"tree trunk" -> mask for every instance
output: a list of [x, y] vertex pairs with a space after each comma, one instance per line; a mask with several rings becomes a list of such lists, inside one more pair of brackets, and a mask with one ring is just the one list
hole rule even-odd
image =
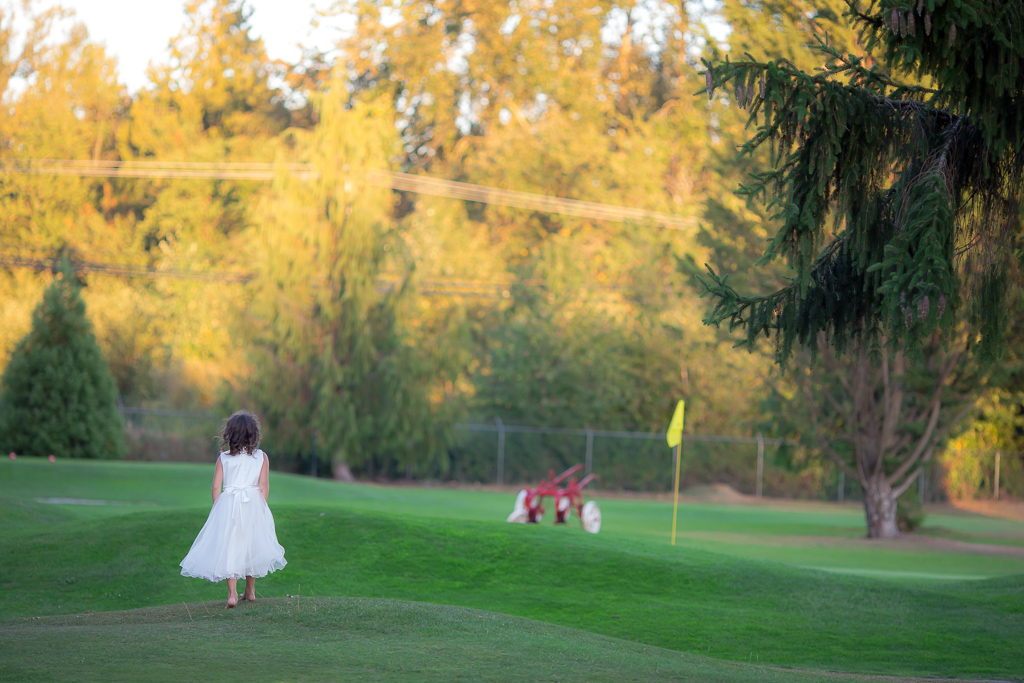
[[333, 466], [333, 476], [335, 480], [346, 482], [354, 482], [355, 480], [348, 465], [345, 463], [338, 463]]
[[897, 510], [897, 503], [890, 486], [885, 481], [883, 477], [869, 480], [864, 492], [864, 503], [868, 533], [868, 538], [894, 538], [899, 536], [896, 514]]

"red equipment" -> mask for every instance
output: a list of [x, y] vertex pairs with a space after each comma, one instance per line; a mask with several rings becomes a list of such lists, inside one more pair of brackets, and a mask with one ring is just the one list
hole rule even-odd
[[593, 500], [584, 505], [582, 490], [589, 482], [597, 478], [596, 474], [591, 474], [578, 481], [573, 477], [563, 488], [558, 485], [583, 468], [582, 465], [575, 465], [556, 477], [553, 470], [549, 470], [549, 478], [540, 482], [536, 487], [523, 489], [518, 495], [513, 512], [508, 518], [508, 522], [519, 522], [538, 523], [546, 510], [542, 504], [545, 496], [554, 497], [555, 515], [555, 523], [566, 523], [571, 511], [575, 511], [584, 529], [596, 534], [600, 527], [600, 512]]

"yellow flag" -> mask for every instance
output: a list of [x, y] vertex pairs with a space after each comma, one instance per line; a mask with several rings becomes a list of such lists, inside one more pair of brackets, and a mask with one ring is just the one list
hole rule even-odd
[[685, 401], [679, 400], [677, 404], [667, 432], [667, 442], [670, 447], [675, 447], [681, 443], [684, 423], [684, 413]]

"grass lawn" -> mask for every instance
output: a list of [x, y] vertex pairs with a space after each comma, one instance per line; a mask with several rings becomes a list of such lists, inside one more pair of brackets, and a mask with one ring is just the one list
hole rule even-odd
[[[290, 566], [257, 584], [261, 597], [357, 597], [437, 603], [537, 620], [569, 630], [508, 619], [501, 624], [519, 624], [507, 647], [471, 628], [449, 644], [435, 623], [479, 623], [465, 611], [406, 603], [327, 600], [324, 604], [322, 653], [310, 643], [282, 661], [297, 661], [301, 653], [320, 652], [325, 661], [363, 662], [368, 676], [453, 678], [444, 669], [460, 660], [444, 649], [465, 636], [472, 678], [502, 680], [510, 661], [539, 662], [531, 674], [504, 679], [574, 680], [566, 668], [549, 677], [543, 671], [566, 657], [558, 641], [580, 643], [581, 680], [631, 680], [621, 672], [636, 670], [636, 680], [662, 680], [629, 659], [649, 646], [658, 672], [664, 660], [668, 679], [766, 680], [758, 671], [717, 661], [752, 662], [787, 668], [884, 674], [1023, 679], [1024, 663], [1019, 644], [1024, 633], [1024, 561], [1019, 557], [943, 550], [927, 545], [874, 545], [861, 539], [863, 522], [856, 508], [781, 505], [681, 507], [681, 545], [667, 545], [670, 504], [602, 499], [606, 527], [595, 537], [574, 528], [510, 525], [501, 521], [512, 506], [509, 494], [460, 490], [346, 485], [273, 474], [271, 502]], [[19, 461], [0, 462], [0, 605], [2, 666], [43, 666], [24, 649], [44, 631], [62, 642], [61, 652], [91, 652], [116, 677], [117, 659], [148, 629], [192, 629], [212, 660], [217, 642], [237, 653], [247, 635], [270, 639], [293, 608], [290, 601], [256, 603], [251, 609], [205, 620], [235, 626], [184, 626], [178, 604], [222, 600], [223, 586], [180, 577], [176, 569], [208, 512], [210, 466]], [[960, 541], [1015, 547], [1024, 544], [1023, 524], [974, 516], [932, 517], [928, 533]], [[378, 623], [389, 624], [388, 609], [411, 615], [408, 634], [397, 639], [381, 636], [347, 639], [339, 635], [363, 628], [351, 617], [361, 609], [381, 610]], [[288, 643], [316, 633], [306, 621], [282, 631]], [[432, 653], [421, 671], [412, 657], [389, 657], [388, 649]], [[41, 497], [129, 503], [100, 505], [43, 504]], [[67, 614], [147, 608], [121, 617]], [[968, 581], [936, 581], [947, 575], [989, 579]], [[685, 666], [714, 666], [716, 678]], [[855, 575], [874, 571], [901, 581]], [[823, 566], [842, 573], [807, 570], [802, 566]], [[618, 665], [595, 655], [616, 653]]]
[[[184, 670], [201, 672], [206, 680], [278, 681], [282, 680], [449, 681], [550, 681], [586, 683], [636, 681], [793, 682], [878, 680], [868, 677], [782, 670], [756, 664], [724, 662], [525, 619], [464, 608], [386, 600], [342, 598], [268, 600], [227, 612], [218, 603], [201, 603], [0, 624], [0, 679], [24, 681], [182, 681]], [[47, 641], [46, 657], [38, 657], [40, 641]]]
[[[739, 557], [783, 563], [794, 566], [892, 579], [947, 581], [1024, 574], [1024, 523], [964, 513], [930, 515], [918, 540], [941, 539], [1019, 549], [1015, 555], [964, 552], [922, 542], [874, 542], [864, 539], [864, 512], [858, 504], [794, 503], [778, 501], [743, 505], [684, 504], [680, 506], [677, 548], [668, 547], [671, 524], [671, 503], [600, 498], [604, 520], [601, 535], [629, 541], [645, 539], [664, 546], [667, 554], [698, 548]], [[159, 507], [192, 507], [208, 510], [212, 465], [60, 461], [52, 464], [37, 458], [22, 458], [16, 461], [0, 460], [0, 497], [19, 500], [66, 498], [126, 503], [133, 505], [52, 505], [70, 515], [85, 518], [109, 517]], [[271, 500], [274, 509], [296, 505], [372, 512], [467, 521], [502, 521], [511, 510], [514, 494], [446, 488], [349, 485], [274, 472]]]

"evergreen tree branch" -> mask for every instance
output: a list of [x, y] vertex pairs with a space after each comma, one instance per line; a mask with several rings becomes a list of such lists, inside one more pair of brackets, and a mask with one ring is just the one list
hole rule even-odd
[[[851, 4], [853, 16], [887, 51], [889, 73], [933, 73], [937, 87], [906, 84], [851, 55], [843, 55], [822, 39], [817, 47], [827, 59], [824, 69], [809, 75], [784, 60], [705, 63], [706, 90], [710, 98], [716, 88], [735, 86], [734, 104], [748, 110], [755, 131], [740, 150], [749, 155], [768, 144], [770, 168], [755, 174], [737, 191], [752, 200], [763, 201], [779, 225], [757, 265], [784, 258], [794, 275], [786, 286], [758, 297], [739, 293], [710, 268], [700, 283], [716, 303], [704, 322], [745, 328], [746, 338], [738, 344], [750, 348], [761, 334], [775, 338], [776, 359], [783, 364], [795, 344], [813, 346], [820, 331], [840, 353], [851, 340], [886, 338], [892, 346], [920, 347], [935, 330], [949, 338], [964, 300], [970, 304], [969, 322], [983, 337], [976, 349], [985, 358], [995, 355], [1005, 328], [997, 311], [1021, 269], [1013, 254], [1013, 240], [1020, 228], [1019, 208], [1024, 190], [1024, 117], [1016, 103], [1024, 87], [1024, 12], [1010, 12], [998, 2], [914, 6], [902, 0], [878, 0], [864, 13]], [[965, 64], [973, 64], [997, 83], [993, 97], [983, 78], [967, 78]], [[928, 30], [914, 30], [927, 14]]]

